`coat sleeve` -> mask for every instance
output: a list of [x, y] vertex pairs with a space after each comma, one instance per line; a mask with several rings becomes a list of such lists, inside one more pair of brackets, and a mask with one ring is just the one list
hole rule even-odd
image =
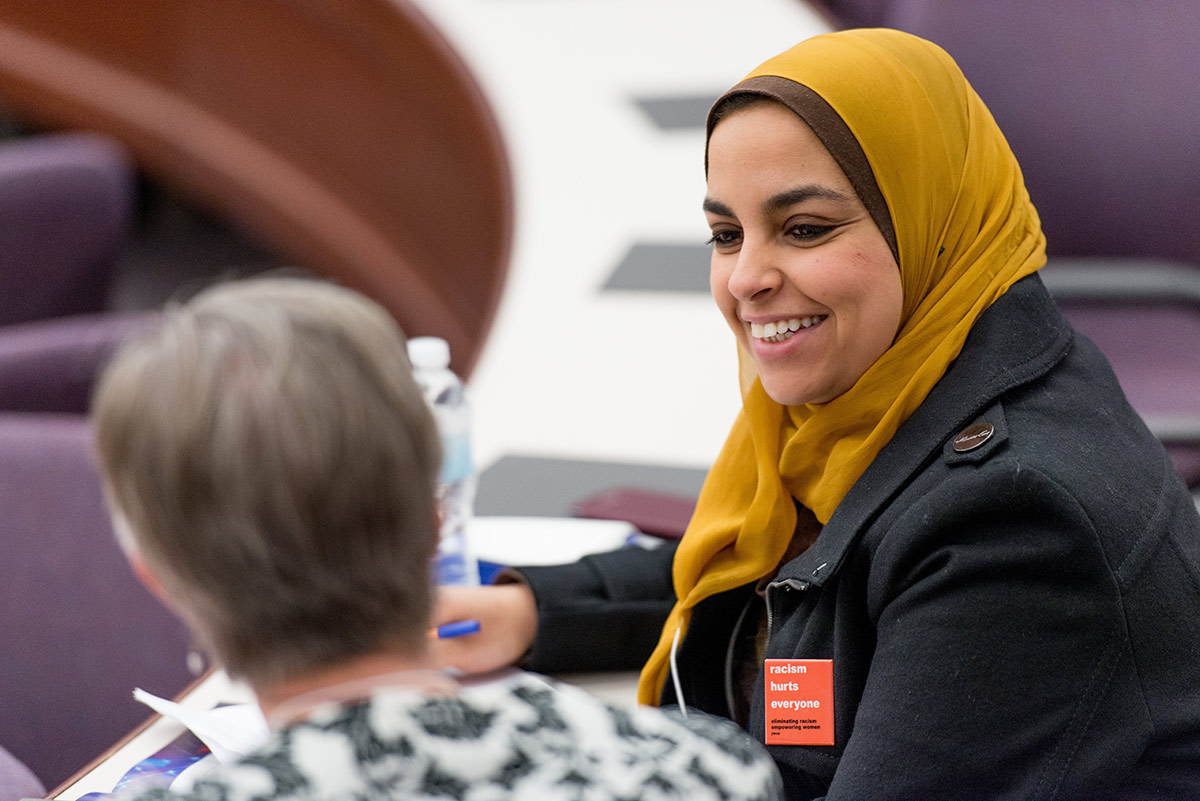
[[586, 557], [567, 565], [516, 568], [514, 572], [532, 588], [538, 607], [538, 634], [524, 667], [540, 673], [639, 670], [657, 642], [663, 624], [675, 600], [670, 571], [676, 546], [672, 544], [650, 550], [632, 547]]
[[1104, 789], [1088, 783], [1106, 775], [1115, 781], [1136, 761], [1148, 735], [1149, 723], [1131, 651], [1120, 582], [1091, 519], [1073, 496], [1047, 475], [1010, 465], [961, 482], [950, 481], [904, 512], [877, 545], [870, 564], [864, 613], [873, 624], [875, 637], [866, 671], [854, 679], [860, 700], [827, 799], [1051, 798], [1102, 797]]

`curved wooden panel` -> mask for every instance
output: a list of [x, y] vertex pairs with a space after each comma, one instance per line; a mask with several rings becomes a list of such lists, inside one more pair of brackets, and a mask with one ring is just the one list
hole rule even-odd
[[386, 306], [410, 335], [434, 334], [450, 341], [456, 369], [466, 376], [473, 367], [499, 302], [511, 250], [513, 208], [511, 174], [495, 120], [476, 82], [450, 45], [415, 8], [403, 0], [190, 0], [181, 3], [153, 0], [0, 0], [0, 101], [42, 125], [89, 128], [109, 133], [125, 141], [146, 173], [255, 234], [296, 264], [361, 290]]

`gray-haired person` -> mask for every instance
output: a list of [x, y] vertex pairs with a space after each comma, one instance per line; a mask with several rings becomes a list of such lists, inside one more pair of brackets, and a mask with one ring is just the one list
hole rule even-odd
[[[685, 720], [650, 708], [609, 706], [575, 688], [522, 672], [465, 687], [434, 665], [428, 637], [432, 600], [430, 560], [435, 544], [434, 480], [440, 460], [435, 426], [411, 375], [402, 332], [382, 308], [353, 291], [315, 279], [270, 277], [220, 284], [167, 311], [157, 329], [127, 344], [106, 369], [92, 407], [99, 461], [116, 529], [135, 571], [185, 622], [218, 663], [253, 687], [274, 734], [261, 751], [199, 779], [189, 794], [196, 799], [291, 798], [770, 799], [778, 796], [779, 777], [765, 750], [728, 722], [694, 714]], [[176, 797], [164, 788], [142, 797]]]

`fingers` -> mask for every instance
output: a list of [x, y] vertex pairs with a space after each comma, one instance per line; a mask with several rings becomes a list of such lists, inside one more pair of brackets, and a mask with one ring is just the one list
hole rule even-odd
[[536, 605], [531, 591], [524, 584], [507, 584], [498, 586], [474, 587], [439, 587], [432, 623], [435, 627], [462, 621], [479, 620], [479, 631], [461, 636], [439, 639], [432, 643], [432, 653], [439, 664], [469, 673], [483, 673], [515, 664], [531, 647], [536, 631]]
[[449, 586], [440, 586], [436, 588], [435, 602], [432, 614], [431, 625], [435, 627], [460, 620], [471, 619], [477, 619], [476, 612], [481, 598], [475, 591], [483, 588], [476, 588]]

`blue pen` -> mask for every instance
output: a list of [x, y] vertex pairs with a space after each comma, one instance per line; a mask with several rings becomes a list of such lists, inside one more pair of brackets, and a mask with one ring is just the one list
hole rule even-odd
[[479, 620], [473, 619], [465, 620], [448, 623], [437, 627], [430, 632], [431, 638], [444, 639], [457, 637], [480, 632], [481, 625]]

